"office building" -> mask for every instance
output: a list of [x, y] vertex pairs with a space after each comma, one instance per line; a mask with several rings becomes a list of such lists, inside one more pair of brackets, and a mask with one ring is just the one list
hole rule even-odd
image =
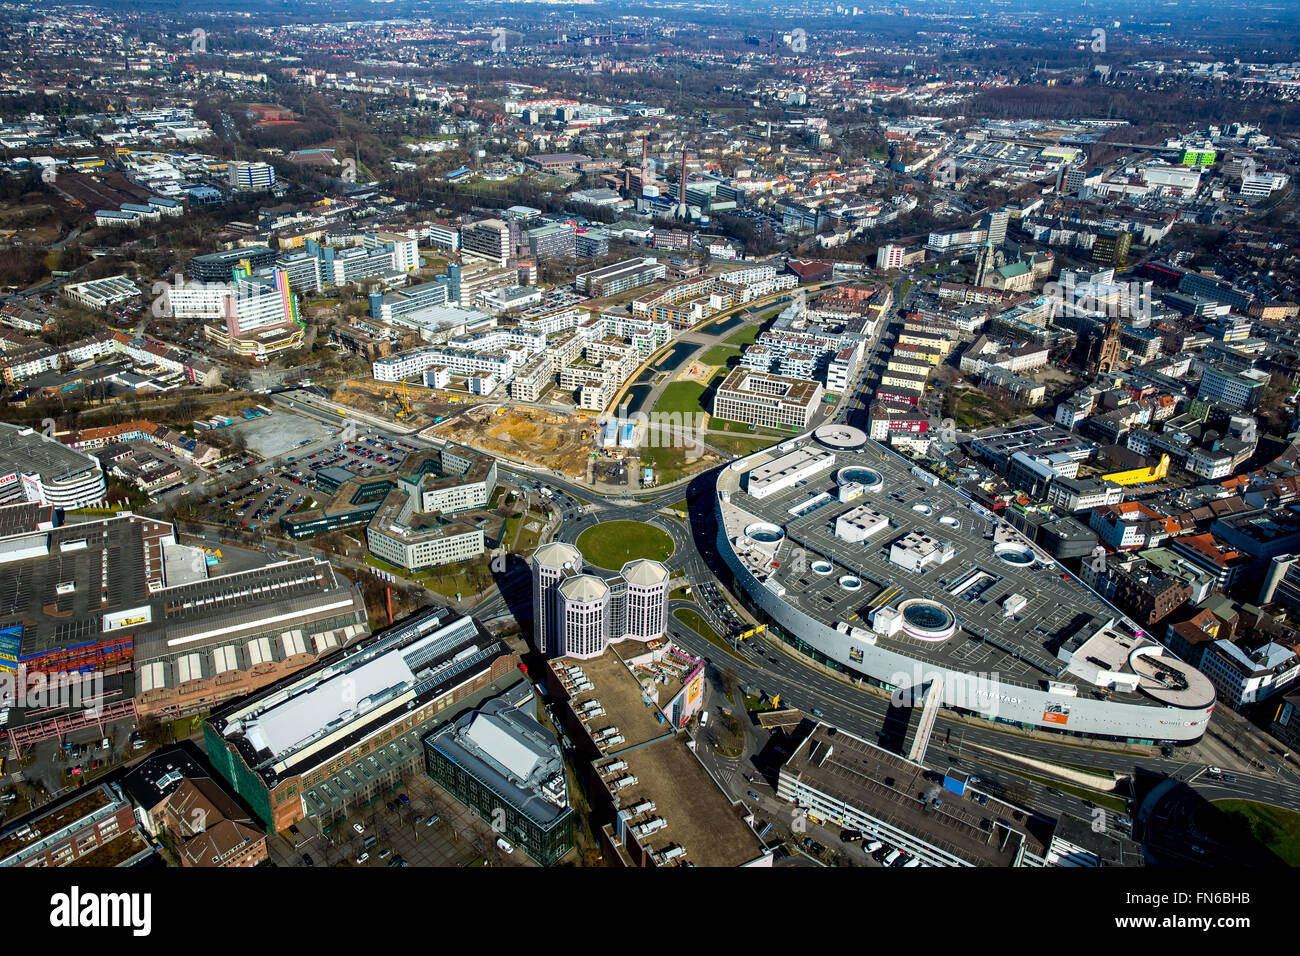
[[993, 247], [1001, 245], [1005, 240], [1010, 214], [1010, 210], [1005, 209], [993, 210], [983, 214], [979, 228], [986, 233], [986, 242]]
[[228, 182], [233, 191], [240, 192], [267, 191], [273, 188], [277, 181], [275, 169], [269, 164], [261, 162], [253, 162], [231, 161], [228, 166]]
[[578, 274], [575, 278], [576, 291], [595, 297], [612, 296], [664, 279], [666, 275], [666, 265], [651, 257], [627, 260]]
[[304, 538], [350, 526], [365, 525], [367, 545], [377, 557], [409, 569], [441, 565], [482, 555], [489, 542], [495, 546], [503, 529], [503, 518], [486, 510], [498, 481], [496, 459], [450, 443], [439, 448], [423, 449], [409, 454], [395, 472], [368, 476], [358, 476], [339, 468], [340, 482], [327, 484], [324, 475], [317, 477], [321, 488], [331, 494], [322, 507], [286, 515], [279, 520], [282, 530], [292, 538]]
[[1091, 259], [1093, 263], [1122, 267], [1126, 264], [1132, 241], [1132, 235], [1126, 231], [1110, 230], [1096, 236], [1092, 248]]
[[122, 781], [122, 787], [134, 805], [141, 828], [152, 837], [160, 837], [164, 832], [182, 867], [217, 868], [254, 867], [268, 859], [265, 833], [183, 748], [177, 747], [155, 753], [133, 767]]
[[572, 258], [576, 256], [576, 228], [568, 223], [552, 223], [529, 230], [527, 235], [530, 255], [539, 260], [562, 258]]
[[574, 815], [569, 803], [563, 755], [553, 735], [524, 710], [535, 707], [535, 699], [525, 682], [518, 706], [501, 697], [489, 701], [424, 739], [426, 770], [434, 781], [496, 830], [501, 837], [545, 867], [557, 864], [575, 848]]
[[824, 391], [822, 385], [816, 382], [754, 372], [744, 368], [735, 368], [718, 387], [714, 399], [712, 416], [719, 419], [800, 432], [808, 427], [820, 404]]
[[265, 267], [275, 266], [279, 256], [276, 251], [265, 245], [251, 245], [192, 257], [185, 270], [194, 281], [199, 283], [230, 282], [233, 271], [243, 262], [247, 262], [250, 269], [255, 272]]
[[409, 272], [418, 269], [420, 265], [417, 240], [398, 233], [386, 232], [368, 232], [363, 235], [362, 248], [373, 250], [380, 249], [390, 252], [392, 268], [399, 272]]
[[1250, 411], [1257, 407], [1270, 379], [1269, 373], [1257, 369], [1233, 370], [1223, 366], [1207, 365], [1203, 371], [1197, 398], [1219, 403], [1237, 411]]
[[60, 291], [64, 297], [75, 304], [93, 311], [104, 311], [119, 303], [140, 297], [142, 293], [132, 280], [122, 274], [84, 282], [64, 285]]
[[100, 783], [87, 789], [79, 789], [60, 797], [13, 822], [0, 835], [0, 867], [89, 867], [102, 868], [134, 865], [153, 853], [153, 848], [138, 831], [132, 805], [116, 783]]
[[660, 636], [667, 630], [668, 572], [658, 561], [638, 560], [627, 563], [618, 574], [586, 568], [578, 549], [559, 541], [540, 546], [531, 558], [534, 604], [534, 643], [542, 653], [553, 656], [591, 657], [601, 655], [609, 644], [629, 639], [645, 640]]
[[463, 254], [480, 258], [497, 267], [504, 267], [512, 254], [510, 226], [501, 220], [491, 219], [476, 222], [461, 229], [461, 250]]
[[389, 789], [426, 764], [423, 739], [440, 724], [519, 681], [519, 660], [506, 644], [486, 631], [474, 618], [443, 609], [431, 609], [408, 618], [348, 650], [253, 695], [217, 708], [203, 725], [206, 749], [212, 765], [269, 829], [280, 831], [309, 816], [328, 824]]

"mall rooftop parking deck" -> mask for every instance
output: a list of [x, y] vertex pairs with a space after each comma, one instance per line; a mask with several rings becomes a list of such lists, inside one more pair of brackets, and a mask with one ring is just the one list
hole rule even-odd
[[[1097, 734], [1138, 739], [1193, 739], [1202, 732], [1215, 696], [1211, 684], [1198, 672], [1179, 663], [1019, 533], [956, 491], [860, 433], [854, 442], [836, 433], [825, 443], [810, 434], [732, 464], [718, 475], [719, 546], [742, 588], [791, 641], [847, 671], [862, 673], [888, 687], [920, 687], [941, 671], [950, 685], [944, 704], [1025, 725], [1076, 730], [1087, 713], [1103, 714], [1102, 705], [1114, 705], [1094, 727]], [[773, 489], [772, 473], [790, 473], [780, 460], [805, 463], [794, 480]], [[866, 507], [873, 518], [865, 525], [852, 517]], [[1154, 712], [1164, 708], [1179, 712], [1162, 719]]]

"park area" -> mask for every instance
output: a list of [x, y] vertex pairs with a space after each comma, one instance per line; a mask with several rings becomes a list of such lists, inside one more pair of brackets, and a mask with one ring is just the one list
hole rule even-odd
[[593, 565], [608, 570], [619, 570], [626, 562], [642, 558], [664, 561], [672, 554], [674, 549], [672, 538], [664, 531], [652, 525], [631, 521], [616, 520], [601, 523], [583, 532], [578, 538], [576, 544], [586, 560]]
[[943, 417], [952, 419], [959, 430], [976, 430], [1013, 421], [1024, 413], [1014, 405], [975, 389], [963, 389], [955, 385], [946, 392], [943, 409]]
[[1300, 865], [1300, 815], [1284, 808], [1241, 799], [1218, 800], [1198, 809], [1195, 823], [1208, 837], [1221, 843], [1236, 847], [1253, 849], [1263, 858], [1260, 862], [1296, 866]]

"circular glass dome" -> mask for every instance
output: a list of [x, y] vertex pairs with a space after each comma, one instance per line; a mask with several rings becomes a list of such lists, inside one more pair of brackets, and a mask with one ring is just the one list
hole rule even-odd
[[860, 578], [852, 575], [844, 575], [837, 580], [840, 587], [848, 591], [854, 591], [859, 590], [862, 586], [862, 582]]
[[780, 526], [766, 522], [756, 522], [744, 528], [744, 534], [753, 541], [765, 544], [773, 544], [781, 541], [784, 537], [784, 531]]
[[938, 520], [940, 523], [953, 528], [960, 528], [960, 521], [952, 516], [946, 515], [940, 517]]
[[912, 510], [927, 515], [933, 514], [933, 510], [930, 506], [922, 504], [916, 504], [912, 506]]
[[1004, 544], [995, 547], [994, 554], [1000, 560], [1010, 565], [1022, 567], [1027, 567], [1033, 565], [1037, 559], [1031, 550], [1023, 546], [1014, 544]]
[[910, 606], [904, 613], [904, 620], [915, 626], [931, 629], [941, 627], [949, 622], [950, 616], [941, 608], [929, 605], [918, 604]]
[[925, 641], [944, 641], [956, 632], [956, 617], [950, 610], [937, 602], [925, 599], [910, 599], [899, 606], [903, 622], [903, 630], [914, 638]]
[[841, 469], [837, 474], [837, 483], [843, 485], [854, 483], [863, 485], [867, 490], [875, 491], [883, 487], [883, 478], [881, 474], [870, 468], [853, 466]]
[[821, 560], [811, 562], [810, 567], [812, 571], [820, 575], [828, 575], [833, 571], [833, 566], [829, 561]]

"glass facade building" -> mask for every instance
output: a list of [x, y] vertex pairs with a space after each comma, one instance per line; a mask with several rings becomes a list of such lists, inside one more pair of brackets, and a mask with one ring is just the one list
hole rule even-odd
[[426, 770], [433, 780], [492, 827], [500, 836], [543, 866], [555, 865], [575, 848], [574, 812], [568, 805], [564, 764], [557, 741], [534, 719], [497, 698], [424, 739]]

